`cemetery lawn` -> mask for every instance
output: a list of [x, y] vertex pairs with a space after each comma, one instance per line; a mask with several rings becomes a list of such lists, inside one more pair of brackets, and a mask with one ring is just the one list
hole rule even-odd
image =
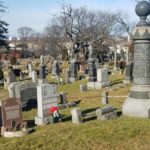
[[[94, 91], [88, 91], [81, 93], [79, 88], [80, 84], [84, 84], [88, 81], [86, 80], [78, 81], [73, 84], [67, 85], [63, 85], [59, 86], [59, 91], [63, 91], [68, 93], [68, 100], [70, 101], [81, 100], [78, 107], [82, 109], [84, 117], [84, 123], [79, 125], [72, 124], [71, 122], [70, 111], [72, 108], [65, 109], [60, 111], [61, 114], [65, 115], [64, 118], [65, 122], [61, 122], [56, 124], [43, 126], [41, 127], [34, 126], [34, 118], [36, 115], [36, 109], [33, 109], [23, 112], [23, 116], [25, 120], [29, 120], [31, 128], [36, 131], [28, 135], [20, 138], [15, 138], [11, 139], [0, 137], [0, 150], [91, 150], [116, 149], [120, 150], [124, 149], [131, 150], [136, 149], [145, 150], [149, 149], [150, 145], [150, 120], [146, 119], [132, 118], [121, 116], [114, 120], [106, 121], [100, 121], [96, 120], [95, 115], [95, 109], [103, 106], [100, 103], [101, 97], [100, 99], [101, 92], [105, 89]], [[129, 93], [130, 86], [124, 86], [121, 82], [124, 76], [120, 75], [113, 75], [109, 77], [113, 85], [112, 88], [114, 88], [110, 91], [110, 95], [121, 95], [125, 96]], [[122, 105], [125, 99], [126, 98], [110, 98], [110, 104], [117, 108], [118, 115], [120, 114]], [[7, 97], [8, 92], [2, 89], [4, 88], [0, 88], [0, 99]]]

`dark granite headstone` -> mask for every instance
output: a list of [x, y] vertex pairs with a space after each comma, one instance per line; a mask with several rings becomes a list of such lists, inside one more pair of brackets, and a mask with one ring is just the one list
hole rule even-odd
[[132, 62], [128, 64], [127, 63], [126, 68], [125, 79], [129, 81], [132, 81], [133, 79], [133, 62]]

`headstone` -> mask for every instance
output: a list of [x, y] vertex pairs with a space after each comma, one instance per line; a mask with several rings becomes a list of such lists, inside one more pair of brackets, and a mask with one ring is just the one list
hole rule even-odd
[[98, 120], [108, 120], [113, 119], [117, 117], [117, 113], [115, 112], [113, 107], [111, 106], [107, 106], [96, 110], [96, 115]]
[[124, 81], [123, 79], [123, 83], [127, 84], [125, 83], [131, 83], [133, 80], [133, 62], [131, 62], [126, 65], [125, 79]]
[[123, 106], [122, 110], [124, 115], [133, 117], [150, 118], [150, 50], [150, 25], [148, 21], [147, 23], [147, 16], [149, 15], [150, 11], [150, 3], [146, 1], [140, 1], [137, 5], [135, 11], [136, 9], [136, 14], [140, 17], [140, 21], [135, 28], [132, 33], [132, 38], [134, 42], [134, 59], [133, 78], [133, 83], [129, 94]]
[[52, 68], [52, 75], [58, 76], [60, 73], [60, 67], [58, 61], [55, 60], [53, 63]]
[[40, 58], [40, 63], [39, 76], [38, 84], [40, 85], [41, 84], [47, 84], [48, 82], [46, 78], [46, 68], [44, 60], [44, 56], [42, 54]]
[[101, 102], [104, 106], [105, 105], [109, 103], [108, 98], [108, 92], [104, 92], [106, 91], [102, 92]]
[[48, 114], [49, 108], [53, 107], [57, 106], [56, 107], [58, 106], [58, 102], [57, 85], [55, 84], [41, 84], [43, 85], [38, 85], [37, 88], [37, 96], [38, 106], [37, 111], [38, 109], [37, 116], [35, 118], [35, 124], [40, 125], [46, 125], [48, 123], [49, 113]]
[[102, 87], [106, 87], [110, 85], [110, 82], [108, 80], [108, 69], [106, 68], [101, 68], [103, 69], [98, 69], [97, 72], [97, 82], [98, 86]]
[[20, 99], [21, 101], [22, 107], [26, 107], [29, 100], [37, 100], [37, 90], [36, 88], [37, 84], [30, 81], [24, 81], [20, 82], [16, 82], [9, 85], [8, 89], [9, 93], [9, 97], [12, 98], [14, 97]]
[[4, 78], [4, 73], [2, 69], [2, 67], [0, 67], [0, 80], [3, 80]]
[[75, 82], [77, 79], [77, 73], [78, 69], [77, 62], [75, 58], [73, 58], [70, 63], [69, 72], [70, 70], [70, 77], [69, 81], [71, 82]]
[[79, 108], [75, 108], [71, 110], [72, 122], [72, 123], [77, 124], [83, 123], [82, 122], [82, 113], [80, 109]]
[[28, 63], [29, 76], [31, 79], [32, 77], [33, 66], [32, 63]]
[[65, 70], [65, 82], [68, 83], [70, 82], [70, 79], [71, 73], [68, 69], [66, 72]]
[[80, 85], [80, 92], [88, 91], [87, 90], [87, 86], [85, 85]]
[[20, 72], [20, 78], [19, 76], [20, 80], [22, 80], [24, 79], [24, 75], [23, 72]]
[[2, 116], [2, 125], [4, 129], [5, 130], [9, 129], [13, 127], [12, 125], [13, 121], [15, 124], [20, 124], [22, 121], [22, 110], [20, 102], [20, 100], [15, 98], [9, 98], [3, 101], [0, 101], [0, 104]]
[[67, 104], [68, 103], [67, 98], [67, 93], [62, 92], [59, 94], [60, 98], [60, 103], [63, 104]]
[[36, 71], [32, 71], [32, 82], [37, 82], [37, 75]]
[[16, 77], [13, 71], [11, 69], [8, 73], [8, 78], [7, 76], [6, 82], [8, 85], [14, 82], [16, 82]]

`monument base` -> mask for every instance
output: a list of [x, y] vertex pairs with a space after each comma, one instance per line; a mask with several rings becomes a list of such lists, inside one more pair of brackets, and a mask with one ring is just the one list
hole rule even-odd
[[48, 118], [43, 118], [36, 116], [35, 119], [35, 124], [39, 126], [47, 125], [48, 123]]
[[109, 81], [107, 82], [88, 82], [87, 84], [87, 88], [90, 89], [101, 89], [102, 87], [106, 87], [110, 86], [110, 82]]
[[124, 103], [123, 106], [122, 110], [123, 114], [123, 115], [133, 117], [148, 118], [150, 118], [150, 99], [137, 99], [129, 97], [128, 97]]

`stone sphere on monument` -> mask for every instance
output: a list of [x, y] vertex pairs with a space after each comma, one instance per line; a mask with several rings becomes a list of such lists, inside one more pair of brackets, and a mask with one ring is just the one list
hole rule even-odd
[[150, 3], [146, 1], [143, 1], [139, 2], [136, 6], [135, 10], [136, 14], [140, 17], [147, 17], [150, 13]]

